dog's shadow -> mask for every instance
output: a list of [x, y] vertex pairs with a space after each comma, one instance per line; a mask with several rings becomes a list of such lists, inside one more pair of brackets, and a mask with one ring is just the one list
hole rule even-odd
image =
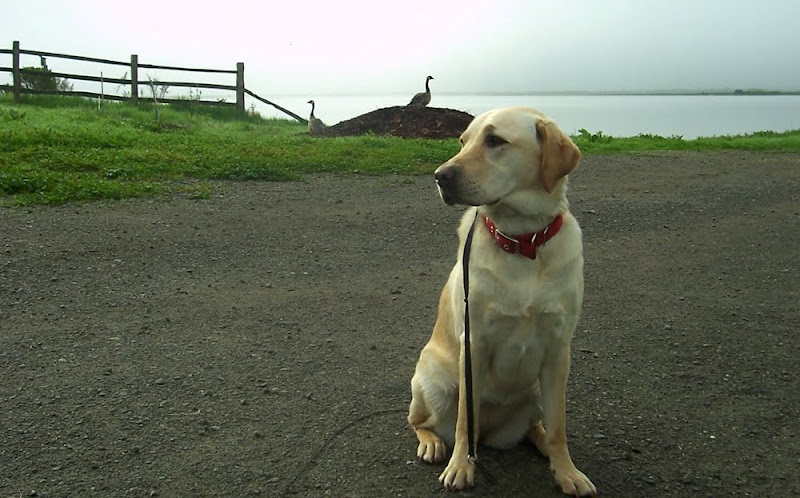
[[[416, 457], [417, 442], [404, 417], [391, 414], [386, 416], [367, 419], [343, 432], [313, 458], [306, 456], [308, 466], [300, 471], [300, 475], [293, 475], [290, 484], [284, 484], [283, 496], [435, 496], [446, 493], [438, 478], [448, 462], [429, 464]], [[513, 448], [501, 451], [480, 445], [474, 487], [460, 492], [457, 496], [501, 497], [510, 496], [563, 497], [550, 475], [548, 459], [542, 456], [531, 443], [524, 441]]]
[[[479, 445], [478, 458], [475, 476], [475, 486], [459, 493], [458, 496], [482, 497], [529, 496], [553, 498], [564, 496], [554, 482], [549, 469], [549, 460], [540, 454], [533, 444], [525, 441], [510, 449], [501, 450]], [[430, 464], [417, 460], [412, 466], [415, 475], [414, 479], [422, 479], [428, 482], [424, 486], [433, 494], [445, 491], [438, 481], [438, 476], [445, 468], [447, 461], [435, 464]]]

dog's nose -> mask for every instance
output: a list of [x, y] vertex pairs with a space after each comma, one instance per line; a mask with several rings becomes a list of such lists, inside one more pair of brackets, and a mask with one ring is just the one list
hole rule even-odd
[[456, 177], [456, 169], [452, 166], [443, 166], [438, 168], [434, 173], [434, 177], [436, 182], [439, 187], [445, 188], [455, 183]]

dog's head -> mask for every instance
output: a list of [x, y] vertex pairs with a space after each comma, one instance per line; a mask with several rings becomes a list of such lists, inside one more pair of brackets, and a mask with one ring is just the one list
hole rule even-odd
[[434, 174], [440, 195], [445, 203], [477, 206], [495, 204], [519, 195], [528, 196], [533, 194], [564, 196], [563, 179], [579, 164], [580, 150], [558, 127], [550, 118], [532, 108], [512, 107], [489, 111], [476, 117], [461, 136], [462, 150], [451, 159], [437, 168]]

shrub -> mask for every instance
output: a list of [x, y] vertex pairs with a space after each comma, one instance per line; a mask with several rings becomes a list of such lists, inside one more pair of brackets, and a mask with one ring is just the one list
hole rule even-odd
[[31, 90], [54, 91], [64, 92], [73, 90], [73, 85], [66, 80], [52, 75], [52, 71], [46, 67], [24, 67], [20, 75], [21, 85], [23, 88]]

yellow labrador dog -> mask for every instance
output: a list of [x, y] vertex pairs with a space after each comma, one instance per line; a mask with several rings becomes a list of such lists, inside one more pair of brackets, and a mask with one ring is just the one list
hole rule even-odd
[[460, 241], [458, 259], [442, 292], [432, 336], [422, 351], [411, 382], [412, 396], [408, 419], [419, 440], [418, 456], [427, 463], [444, 461], [449, 447], [453, 448], [449, 462], [439, 479], [449, 491], [474, 485], [474, 461], [468, 457], [464, 330], [463, 250], [470, 227], [475, 224], [468, 267], [472, 381], [474, 402], [475, 440], [494, 447], [510, 448], [526, 436], [549, 460], [556, 482], [567, 495], [596, 496], [595, 486], [572, 462], [566, 443], [565, 393], [570, 364], [570, 342], [581, 311], [583, 292], [583, 263], [581, 230], [566, 200], [567, 174], [577, 166], [581, 155], [577, 147], [549, 117], [533, 109], [515, 107], [492, 110], [475, 118], [461, 137], [462, 150], [434, 172], [438, 190], [445, 203], [475, 206], [465, 213], [458, 229]]

